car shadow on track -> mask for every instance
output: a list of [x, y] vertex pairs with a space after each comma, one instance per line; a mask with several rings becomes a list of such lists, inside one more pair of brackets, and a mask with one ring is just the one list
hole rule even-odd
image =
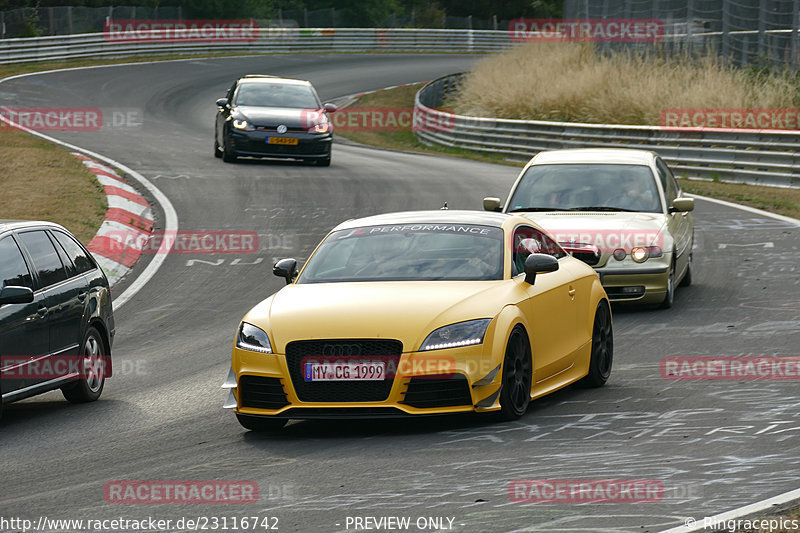
[[467, 413], [387, 419], [294, 420], [278, 431], [262, 433], [249, 431], [244, 431], [241, 436], [246, 442], [257, 446], [260, 441], [280, 442], [303, 441], [309, 439], [359, 439], [367, 437], [424, 435], [451, 431], [455, 432], [470, 431], [480, 432], [491, 431], [500, 431], [519, 424], [528, 425], [535, 423], [537, 415], [547, 415], [555, 405], [566, 401], [579, 402], [584, 398], [596, 399], [596, 389], [585, 389], [574, 386], [569, 386], [532, 402], [526, 414], [517, 421], [501, 421], [496, 413]]
[[253, 158], [239, 157], [235, 163], [230, 163], [227, 165], [238, 165], [245, 166], [249, 165], [254, 166], [282, 166], [295, 167], [312, 168], [317, 166], [315, 161], [310, 161], [308, 162], [300, 160], [279, 159], [261, 158]]

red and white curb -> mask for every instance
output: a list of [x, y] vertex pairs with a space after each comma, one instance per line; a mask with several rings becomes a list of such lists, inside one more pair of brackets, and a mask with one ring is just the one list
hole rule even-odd
[[153, 213], [148, 201], [126, 182], [110, 167], [97, 162], [79, 153], [72, 152], [91, 171], [103, 187], [107, 198], [108, 206], [104, 220], [97, 233], [87, 246], [107, 276], [111, 286], [129, 272], [142, 253], [142, 247], [146, 244], [153, 229]]

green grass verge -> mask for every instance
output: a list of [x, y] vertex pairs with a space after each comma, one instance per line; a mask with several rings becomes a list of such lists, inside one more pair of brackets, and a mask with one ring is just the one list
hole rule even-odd
[[3, 192], [3, 200], [0, 204], [0, 219], [48, 220], [63, 225], [73, 233], [85, 244], [93, 237], [103, 220], [107, 206], [104, 190], [95, 177], [79, 160], [59, 146], [29, 134], [2, 125], [0, 129], [0, 188]]

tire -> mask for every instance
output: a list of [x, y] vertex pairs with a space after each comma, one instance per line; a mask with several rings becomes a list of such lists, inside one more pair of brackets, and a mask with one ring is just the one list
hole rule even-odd
[[285, 419], [262, 417], [236, 414], [237, 419], [243, 427], [249, 430], [259, 432], [272, 432], [277, 431], [284, 427], [289, 420]]
[[223, 155], [221, 151], [218, 143], [215, 136], [214, 145], [214, 157], [218, 158], [222, 158]]
[[675, 264], [673, 260], [668, 276], [667, 289], [665, 297], [660, 306], [661, 309], [668, 309], [672, 307], [674, 302], [675, 286]]
[[687, 269], [684, 276], [679, 285], [681, 287], [686, 287], [691, 285], [693, 280], [693, 254], [694, 253], [690, 252], [687, 265]]
[[577, 383], [584, 387], [599, 387], [604, 385], [610, 376], [613, 362], [613, 327], [608, 303], [603, 299], [598, 306], [595, 315], [592, 335], [591, 354], [588, 374]]
[[324, 167], [329, 167], [331, 163], [331, 157], [330, 155], [325, 158], [317, 160], [317, 166]]
[[230, 143], [226, 141], [228, 140], [223, 139], [224, 143], [222, 153], [222, 158], [224, 162], [229, 163], [236, 163], [238, 160], [238, 154], [233, 150], [228, 148]]
[[82, 358], [83, 374], [79, 380], [62, 387], [62, 393], [69, 402], [76, 403], [83, 403], [95, 401], [100, 397], [105, 383], [104, 369], [106, 352], [104, 340], [96, 328], [90, 327], [87, 332], [80, 349], [80, 354]]
[[500, 397], [501, 410], [499, 414], [501, 420], [508, 421], [519, 419], [527, 410], [530, 400], [532, 380], [532, 360], [530, 347], [525, 330], [522, 326], [516, 326], [512, 331], [508, 340], [502, 368], [503, 374]]

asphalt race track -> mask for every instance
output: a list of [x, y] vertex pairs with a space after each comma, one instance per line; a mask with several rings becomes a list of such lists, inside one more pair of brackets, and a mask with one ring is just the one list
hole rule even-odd
[[[695, 286], [677, 291], [674, 308], [668, 311], [615, 309], [616, 365], [607, 387], [598, 390], [566, 389], [535, 403], [520, 421], [502, 424], [471, 416], [394, 421], [293, 422], [277, 436], [260, 436], [242, 429], [231, 412], [221, 409], [227, 393], [219, 388], [227, 373], [234, 330], [245, 311], [284, 284], [270, 273], [275, 257], [303, 258], [331, 227], [348, 218], [381, 212], [440, 207], [479, 209], [484, 195], [505, 196], [519, 169], [444, 157], [409, 154], [336, 144], [330, 169], [275, 161], [226, 164], [212, 156], [213, 102], [243, 73], [265, 73], [310, 78], [324, 100], [381, 87], [427, 79], [467, 69], [477, 56], [303, 55], [198, 60], [58, 72], [11, 80], [0, 85], [0, 105], [88, 107], [141, 112], [143, 124], [104, 128], [99, 132], [49, 132], [54, 136], [115, 159], [148, 177], [174, 203], [181, 230], [258, 231], [261, 249], [249, 255], [170, 255], [154, 278], [116, 313], [115, 372], [98, 403], [71, 406], [56, 392], [7, 406], [0, 427], [0, 514], [38, 520], [40, 516], [77, 519], [275, 516], [281, 531], [346, 531], [349, 517], [410, 516], [414, 532], [417, 517], [452, 517], [454, 531], [656, 531], [792, 490], [800, 486], [800, 404], [797, 381], [676, 381], [661, 378], [658, 361], [669, 355], [797, 356], [800, 343], [800, 230], [791, 224], [700, 200], [696, 203]], [[112, 505], [104, 501], [104, 483], [114, 480], [252, 480], [259, 484], [260, 501], [250, 505]], [[659, 503], [511, 503], [507, 489], [514, 479], [657, 479], [665, 489]], [[146, 257], [115, 291], [118, 295], [144, 266]]]

